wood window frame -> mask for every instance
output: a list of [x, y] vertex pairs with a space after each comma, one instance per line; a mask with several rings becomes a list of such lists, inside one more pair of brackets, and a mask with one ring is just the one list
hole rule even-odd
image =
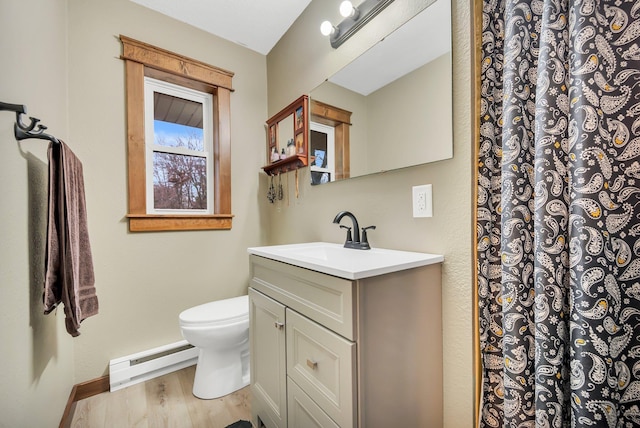
[[334, 127], [335, 133], [335, 181], [350, 178], [350, 145], [349, 128], [351, 125], [351, 112], [316, 100], [311, 100], [310, 105], [310, 110], [311, 120], [322, 124]]
[[[130, 232], [192, 230], [231, 229], [233, 216], [231, 212], [231, 151], [230, 128], [230, 95], [233, 90], [232, 81], [233, 73], [169, 51], [120, 35], [123, 48], [121, 59], [125, 60], [126, 77], [128, 172], [129, 228]], [[145, 140], [144, 117], [144, 76], [151, 77], [200, 91], [213, 94], [213, 163], [214, 209], [212, 214], [147, 214], [146, 196]]]

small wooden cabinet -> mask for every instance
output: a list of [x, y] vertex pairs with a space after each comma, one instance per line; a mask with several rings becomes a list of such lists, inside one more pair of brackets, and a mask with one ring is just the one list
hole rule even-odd
[[[262, 168], [269, 175], [275, 175], [297, 169], [309, 165], [309, 136], [308, 95], [303, 95], [272, 117], [267, 122], [267, 165]], [[271, 155], [274, 151], [279, 155], [278, 160], [273, 160]], [[280, 159], [284, 152], [284, 158]]]
[[251, 254], [250, 313], [252, 420], [255, 428], [339, 427], [344, 428], [365, 427], [369, 428], [399, 426], [431, 427], [442, 426], [442, 341], [440, 267], [439, 263], [378, 276], [355, 280], [344, 279]]

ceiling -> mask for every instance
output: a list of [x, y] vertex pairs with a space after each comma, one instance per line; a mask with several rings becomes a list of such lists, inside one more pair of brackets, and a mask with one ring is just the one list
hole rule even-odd
[[158, 0], [131, 0], [131, 1], [191, 25], [262, 54], [267, 55], [272, 48], [309, 4], [312, 0]]
[[[129, 0], [262, 54], [267, 55], [312, 0]], [[451, 14], [450, 1], [434, 1], [427, 9], [409, 21], [329, 80], [334, 83], [364, 95], [368, 94], [389, 83], [450, 50], [450, 18]]]

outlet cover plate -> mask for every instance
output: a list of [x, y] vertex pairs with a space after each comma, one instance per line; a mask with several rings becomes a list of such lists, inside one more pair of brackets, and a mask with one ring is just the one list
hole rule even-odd
[[413, 218], [433, 217], [432, 200], [432, 187], [431, 183], [426, 185], [414, 186], [412, 187], [413, 205]]

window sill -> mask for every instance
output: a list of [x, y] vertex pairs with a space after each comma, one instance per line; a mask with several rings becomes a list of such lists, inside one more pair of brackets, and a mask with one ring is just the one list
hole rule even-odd
[[205, 215], [159, 215], [137, 214], [128, 214], [129, 224], [129, 232], [163, 231], [205, 230], [229, 230], [232, 226], [233, 214]]

